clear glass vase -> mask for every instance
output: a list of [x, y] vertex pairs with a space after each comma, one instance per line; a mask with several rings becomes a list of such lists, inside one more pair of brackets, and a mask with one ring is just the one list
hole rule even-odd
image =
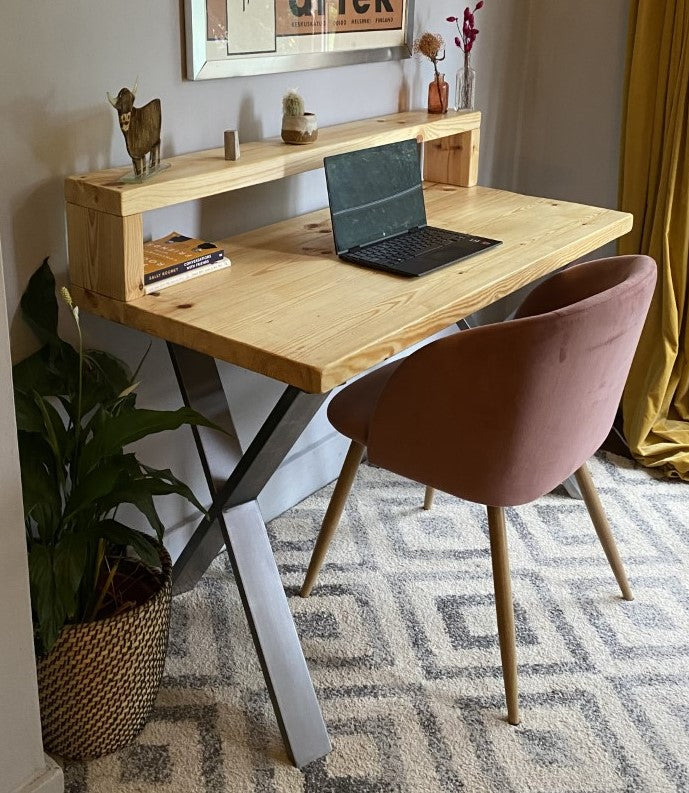
[[448, 109], [449, 97], [449, 86], [445, 79], [445, 74], [439, 74], [431, 82], [428, 87], [428, 96], [427, 109], [428, 113], [446, 113]]
[[455, 97], [455, 108], [458, 110], [473, 110], [475, 106], [476, 73], [474, 68], [465, 63], [465, 66], [459, 69], [456, 76]]

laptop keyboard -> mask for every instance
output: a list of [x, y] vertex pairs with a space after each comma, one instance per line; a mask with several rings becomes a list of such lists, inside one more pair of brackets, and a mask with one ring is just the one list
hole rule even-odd
[[358, 253], [367, 261], [383, 264], [392, 264], [409, 260], [420, 254], [448, 244], [462, 235], [446, 230], [429, 227], [422, 227], [411, 232], [371, 244], [353, 254], [352, 258]]

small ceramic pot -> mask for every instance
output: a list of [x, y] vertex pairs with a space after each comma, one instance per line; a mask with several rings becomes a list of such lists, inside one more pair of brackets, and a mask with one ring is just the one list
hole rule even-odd
[[282, 124], [281, 137], [285, 143], [294, 144], [305, 144], [310, 143], [316, 140], [318, 135], [317, 119], [315, 114], [311, 113], [305, 113], [301, 116], [293, 116], [283, 115], [282, 120]]

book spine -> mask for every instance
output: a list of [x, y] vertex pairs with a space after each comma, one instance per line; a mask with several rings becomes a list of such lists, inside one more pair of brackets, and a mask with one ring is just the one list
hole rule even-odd
[[215, 271], [223, 269], [230, 266], [231, 260], [227, 258], [223, 258], [217, 261], [176, 275], [171, 276], [144, 286], [144, 290], [147, 295], [165, 288], [202, 275]]
[[191, 260], [185, 262], [181, 262], [151, 273], [144, 273], [144, 285], [145, 285], [201, 267], [218, 261], [222, 259], [224, 254], [223, 250], [215, 250]]

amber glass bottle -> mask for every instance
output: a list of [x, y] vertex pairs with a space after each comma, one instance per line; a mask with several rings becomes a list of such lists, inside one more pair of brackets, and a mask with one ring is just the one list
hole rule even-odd
[[449, 86], [445, 79], [444, 74], [438, 74], [430, 83], [428, 89], [428, 101], [427, 108], [429, 113], [445, 113], [448, 109]]

